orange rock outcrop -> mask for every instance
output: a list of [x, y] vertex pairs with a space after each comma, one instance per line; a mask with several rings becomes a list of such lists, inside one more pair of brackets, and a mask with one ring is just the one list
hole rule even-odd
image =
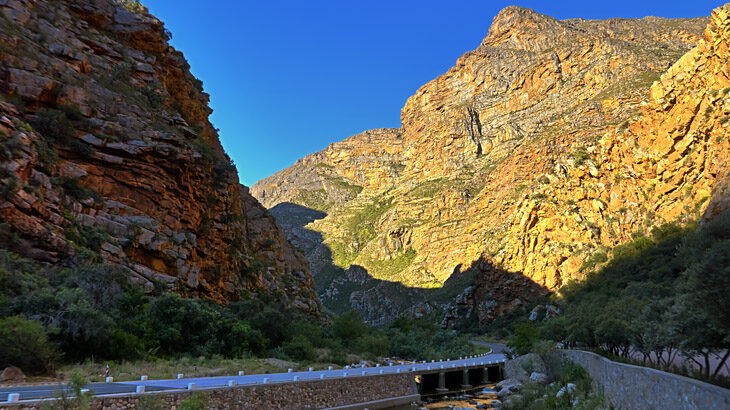
[[169, 36], [162, 23], [135, 2], [108, 0], [50, 2], [46, 1], [10, 0], [0, 3], [0, 165], [2, 181], [0, 215], [2, 246], [32, 258], [55, 264], [72, 265], [84, 259], [124, 266], [135, 281], [149, 290], [161, 285], [185, 295], [212, 298], [221, 302], [265, 293], [286, 305], [317, 315], [319, 307], [306, 260], [286, 239], [282, 231], [265, 209], [239, 184], [236, 170], [222, 149], [216, 131], [207, 118], [211, 112], [201, 82], [192, 76], [183, 55], [168, 44]]
[[[318, 268], [327, 255], [344, 270], [352, 265], [363, 266], [371, 277], [419, 288], [441, 287], [449, 277], [481, 261], [511, 272], [519, 272], [547, 290], [557, 290], [569, 280], [582, 278], [581, 266], [592, 255], [629, 240], [632, 235], [667, 222], [685, 222], [718, 213], [727, 203], [727, 131], [728, 7], [716, 8], [711, 18], [663, 19], [557, 20], [525, 8], [509, 7], [499, 13], [478, 49], [463, 55], [448, 72], [420, 88], [407, 102], [401, 113], [402, 129], [378, 132], [383, 138], [358, 145], [368, 132], [335, 144], [252, 186], [252, 193], [270, 208], [287, 201], [327, 213], [301, 228], [321, 234], [322, 244], [309, 243], [308, 257], [315, 267], [315, 281], [324, 278], [320, 288], [349, 288]], [[337, 179], [337, 186], [317, 185], [316, 191], [307, 181]], [[345, 184], [351, 187], [347, 196], [338, 193]], [[489, 288], [489, 281], [481, 281], [477, 287]]]

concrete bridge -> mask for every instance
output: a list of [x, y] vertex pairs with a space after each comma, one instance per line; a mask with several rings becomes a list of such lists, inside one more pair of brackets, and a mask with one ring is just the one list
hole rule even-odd
[[[282, 386], [290, 391], [300, 386], [311, 390], [312, 386], [321, 386], [325, 390], [337, 384], [342, 396], [336, 400], [322, 401], [323, 405], [316, 405], [312, 408], [357, 408], [358, 398], [358, 386], [381, 384], [397, 383], [410, 385], [402, 388], [397, 399], [415, 401], [421, 396], [466, 389], [483, 384], [502, 380], [505, 357], [501, 352], [435, 361], [403, 362], [384, 366], [319, 370], [312, 370], [295, 372], [290, 369], [287, 373], [245, 375], [241, 372], [234, 376], [187, 378], [181, 374], [176, 379], [160, 380], [149, 380], [145, 377], [137, 381], [114, 382], [110, 377], [106, 383], [95, 383], [86, 387], [96, 395], [96, 399], [123, 397], [130, 400], [146, 394], [182, 397], [194, 390], [217, 392], [233, 388], [251, 387], [246, 394], [269, 391], [268, 387]], [[66, 390], [66, 385], [9, 387], [0, 389], [0, 407], [26, 408], [34, 401], [51, 398]], [[346, 397], [352, 397], [353, 402], [345, 404]], [[378, 400], [389, 400], [386, 396]], [[371, 409], [379, 406], [370, 404]], [[350, 387], [342, 389], [345, 384]], [[383, 392], [381, 396], [389, 394]]]

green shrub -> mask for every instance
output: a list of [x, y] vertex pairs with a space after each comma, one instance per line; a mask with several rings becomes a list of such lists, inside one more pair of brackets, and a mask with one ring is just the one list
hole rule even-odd
[[79, 178], [75, 177], [53, 177], [51, 180], [52, 184], [61, 188], [65, 194], [77, 200], [81, 201], [86, 199], [93, 198], [95, 202], [100, 202], [104, 199], [99, 193], [92, 189], [85, 188], [79, 185]]
[[312, 361], [316, 358], [316, 354], [314, 346], [304, 335], [296, 335], [294, 338], [283, 343], [282, 350], [287, 357], [294, 360], [299, 360]]
[[161, 86], [159, 82], [153, 82], [142, 87], [141, 90], [142, 95], [146, 98], [148, 103], [150, 107], [154, 109], [158, 109], [162, 107], [165, 101], [165, 97], [161, 93]]
[[383, 332], [375, 332], [377, 333], [363, 335], [356, 339], [354, 344], [357, 351], [361, 353], [368, 353], [374, 357], [384, 357], [388, 355], [391, 347], [390, 341], [387, 335]]
[[353, 341], [364, 334], [367, 329], [365, 324], [363, 323], [361, 315], [356, 310], [352, 310], [336, 318], [333, 325], [333, 332], [335, 336], [345, 341]]
[[507, 346], [511, 349], [518, 355], [522, 355], [530, 353], [532, 351], [535, 344], [539, 339], [539, 334], [536, 328], [530, 323], [522, 323], [515, 325], [515, 332], [513, 337], [508, 341]]
[[75, 137], [75, 131], [72, 123], [63, 111], [47, 108], [43, 108], [37, 111], [35, 120], [33, 123], [34, 129], [41, 134], [41, 136], [53, 142], [67, 144]]
[[19, 139], [13, 136], [9, 136], [1, 131], [0, 132], [0, 161], [7, 161], [12, 160], [18, 158], [22, 156], [22, 148], [23, 146]]
[[40, 322], [26, 319], [18, 316], [0, 318], [0, 347], [0, 367], [4, 368], [13, 365], [19, 367], [25, 372], [31, 374], [46, 374], [53, 371], [58, 355], [54, 347], [50, 342], [45, 329]]
[[34, 144], [38, 157], [42, 169], [49, 173], [53, 166], [55, 166], [58, 161], [58, 153], [53, 145], [44, 140], [37, 140]]
[[582, 147], [577, 149], [577, 150], [573, 152], [572, 157], [574, 161], [574, 165], [576, 166], [580, 166], [590, 159], [591, 159], [591, 155], [590, 154], [585, 148]]
[[17, 193], [19, 189], [19, 184], [17, 178], [13, 175], [11, 175], [6, 178], [0, 180], [0, 197], [5, 198], [3, 199], [9, 200], [13, 198]]
[[202, 392], [195, 392], [188, 399], [183, 400], [178, 408], [181, 410], [205, 410], [209, 408], [209, 403], [210, 399], [208, 395]]

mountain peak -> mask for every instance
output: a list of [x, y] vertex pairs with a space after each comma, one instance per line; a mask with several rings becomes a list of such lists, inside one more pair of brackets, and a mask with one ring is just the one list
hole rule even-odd
[[556, 19], [552, 17], [538, 13], [531, 9], [515, 6], [508, 6], [500, 11], [495, 17], [490, 28], [487, 36], [482, 43], [482, 46], [506, 46], [510, 48], [530, 50], [542, 49], [544, 44], [551, 36], [545, 34], [553, 31], [562, 30], [560, 22]]

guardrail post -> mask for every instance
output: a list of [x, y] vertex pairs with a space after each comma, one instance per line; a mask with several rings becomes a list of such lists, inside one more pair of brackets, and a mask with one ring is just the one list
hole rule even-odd
[[366, 371], [364, 369], [361, 373], [362, 376], [365, 376], [366, 375]]
[[227, 382], [227, 386], [232, 387], [236, 385], [236, 384], [235, 380], [230, 380]]
[[332, 370], [334, 368], [332, 366], [328, 366], [328, 370]]
[[113, 381], [113, 377], [106, 377], [106, 383], [112, 383]]
[[195, 383], [188, 383], [187, 388], [188, 390], [192, 390], [195, 389]]
[[262, 382], [262, 384], [268, 384], [269, 380], [269, 378], [264, 378]]
[[184, 374], [180, 373], [182, 374], [177, 374], [177, 379], [182, 379], [184, 378]]
[[138, 394], [145, 393], [145, 386], [143, 385], [138, 385], [140, 386], [136, 386], [136, 393]]
[[146, 381], [148, 380], [148, 376], [144, 375], [142, 375], [140, 380], [142, 381]]
[[293, 369], [292, 368], [288, 368], [287, 371], [287, 373], [292, 373], [293, 371]]
[[313, 370], [312, 366], [311, 368], [310, 366], [308, 369], [309, 372], [312, 372]]
[[299, 376], [294, 375], [296, 376], [293, 377], [293, 381], [299, 381]]
[[244, 374], [244, 371], [239, 371], [238, 374], [238, 376], [244, 376], [245, 372]]
[[324, 380], [325, 378], [325, 374], [320, 374], [320, 380]]

